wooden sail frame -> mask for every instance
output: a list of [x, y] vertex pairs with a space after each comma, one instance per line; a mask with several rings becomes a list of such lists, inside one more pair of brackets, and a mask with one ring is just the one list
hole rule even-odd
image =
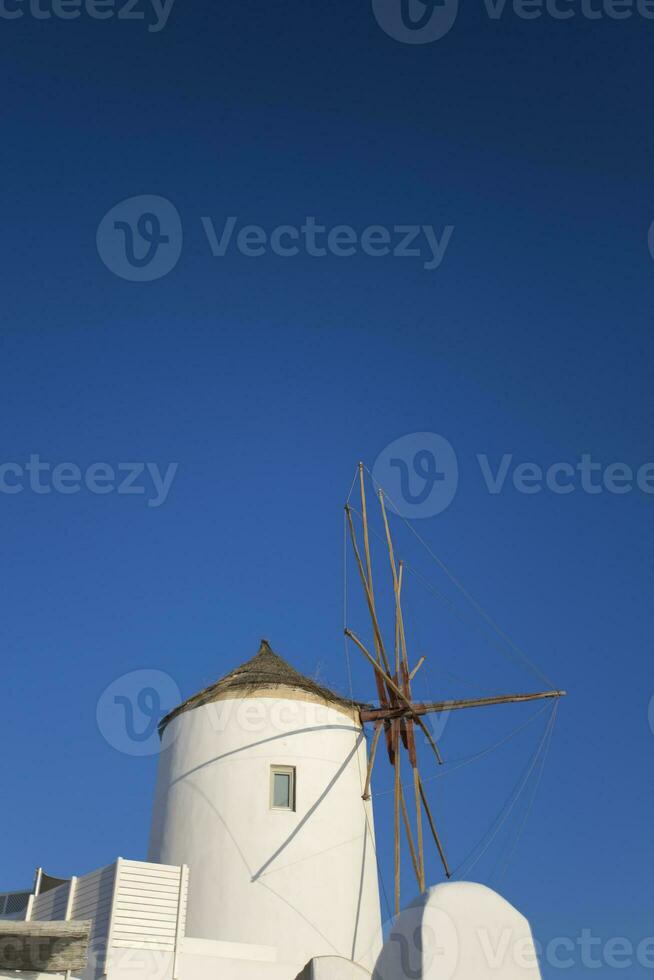
[[[351, 510], [347, 503], [345, 508], [350, 538], [373, 629], [374, 653], [346, 626], [345, 632], [373, 668], [380, 708], [360, 708], [361, 724], [373, 723], [374, 732], [363, 790], [363, 799], [369, 799], [372, 776], [382, 730], [385, 734], [388, 756], [394, 771], [394, 892], [395, 914], [400, 912], [401, 870], [401, 821], [403, 822], [412, 863], [420, 892], [425, 891], [425, 868], [423, 824], [423, 810], [447, 878], [451, 878], [451, 871], [419, 770], [414, 729], [419, 728], [440, 765], [443, 761], [438, 745], [423, 720], [424, 715], [455, 710], [562, 697], [567, 692], [558, 690], [434, 702], [413, 702], [411, 691], [411, 683], [425, 660], [423, 656], [411, 670], [409, 663], [402, 606], [403, 562], [397, 562], [382, 489], [378, 494], [392, 579], [394, 600], [394, 656], [393, 671], [384, 643], [376, 610], [363, 463], [358, 466], [363, 532], [363, 559], [359, 548]], [[412, 773], [415, 811], [415, 838], [412, 831], [401, 779], [401, 757], [403, 748], [407, 753]]]

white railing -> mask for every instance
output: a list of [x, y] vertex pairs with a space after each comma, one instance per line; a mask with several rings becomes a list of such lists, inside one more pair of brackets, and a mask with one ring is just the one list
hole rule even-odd
[[83, 876], [73, 878], [40, 894], [17, 892], [0, 895], [0, 910], [7, 909], [5, 915], [40, 922], [78, 920], [92, 920], [88, 949], [95, 951], [94, 960], [99, 972], [106, 972], [112, 949], [158, 950], [171, 954], [172, 976], [176, 975], [177, 960], [185, 927], [189, 868], [126, 860], [119, 858], [117, 862]]

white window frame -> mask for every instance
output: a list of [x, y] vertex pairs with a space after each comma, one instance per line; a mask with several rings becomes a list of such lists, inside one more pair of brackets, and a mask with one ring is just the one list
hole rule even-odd
[[[270, 809], [279, 812], [295, 812], [296, 808], [296, 767], [281, 765], [272, 765], [270, 768], [270, 793], [269, 797]], [[280, 806], [274, 804], [274, 795], [275, 775], [288, 775], [290, 778], [290, 806]]]

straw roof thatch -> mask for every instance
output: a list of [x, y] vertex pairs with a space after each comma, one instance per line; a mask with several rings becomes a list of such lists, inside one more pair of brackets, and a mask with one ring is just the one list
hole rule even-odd
[[160, 735], [168, 723], [179, 714], [205, 704], [231, 697], [246, 697], [257, 690], [283, 688], [306, 694], [325, 702], [352, 708], [360, 708], [361, 704], [339, 695], [300, 673], [272, 650], [267, 640], [263, 639], [258, 652], [255, 656], [213, 684], [186, 700], [166, 715], [159, 724]]

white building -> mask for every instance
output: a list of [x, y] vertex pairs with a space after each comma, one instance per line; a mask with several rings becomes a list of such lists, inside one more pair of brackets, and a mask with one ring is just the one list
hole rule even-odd
[[[452, 954], [454, 938], [464, 934], [466, 949], [475, 944], [476, 925], [508, 928], [517, 940], [531, 942], [528, 922], [498, 896], [481, 886], [460, 883], [439, 886], [405, 911], [395, 924], [383, 950], [372, 805], [362, 799], [367, 759], [358, 706], [297, 673], [263, 641], [256, 657], [176, 708], [161, 723], [162, 742], [148, 862], [122, 860], [83, 877], [59, 882], [38, 874], [34, 889], [20, 897], [0, 897], [0, 977], [68, 975], [87, 980], [278, 980], [363, 980], [374, 974], [376, 980], [458, 980], [474, 962], [476, 980], [491, 976], [496, 980], [539, 977], [537, 965], [484, 973], [481, 958]], [[450, 958], [425, 960], [416, 936], [436, 921], [453, 924], [443, 935]], [[85, 929], [91, 934], [86, 967], [78, 957]]]
[[151, 862], [189, 866], [191, 879], [187, 917], [187, 930], [197, 938], [274, 948], [279, 961], [293, 965], [293, 978], [314, 955], [336, 955], [372, 968], [380, 947], [381, 925], [371, 803], [361, 800], [366, 764], [366, 745], [356, 706], [302, 676], [273, 652], [264, 640], [257, 656], [213, 686], [185, 702], [162, 722], [162, 745], [149, 856]]

